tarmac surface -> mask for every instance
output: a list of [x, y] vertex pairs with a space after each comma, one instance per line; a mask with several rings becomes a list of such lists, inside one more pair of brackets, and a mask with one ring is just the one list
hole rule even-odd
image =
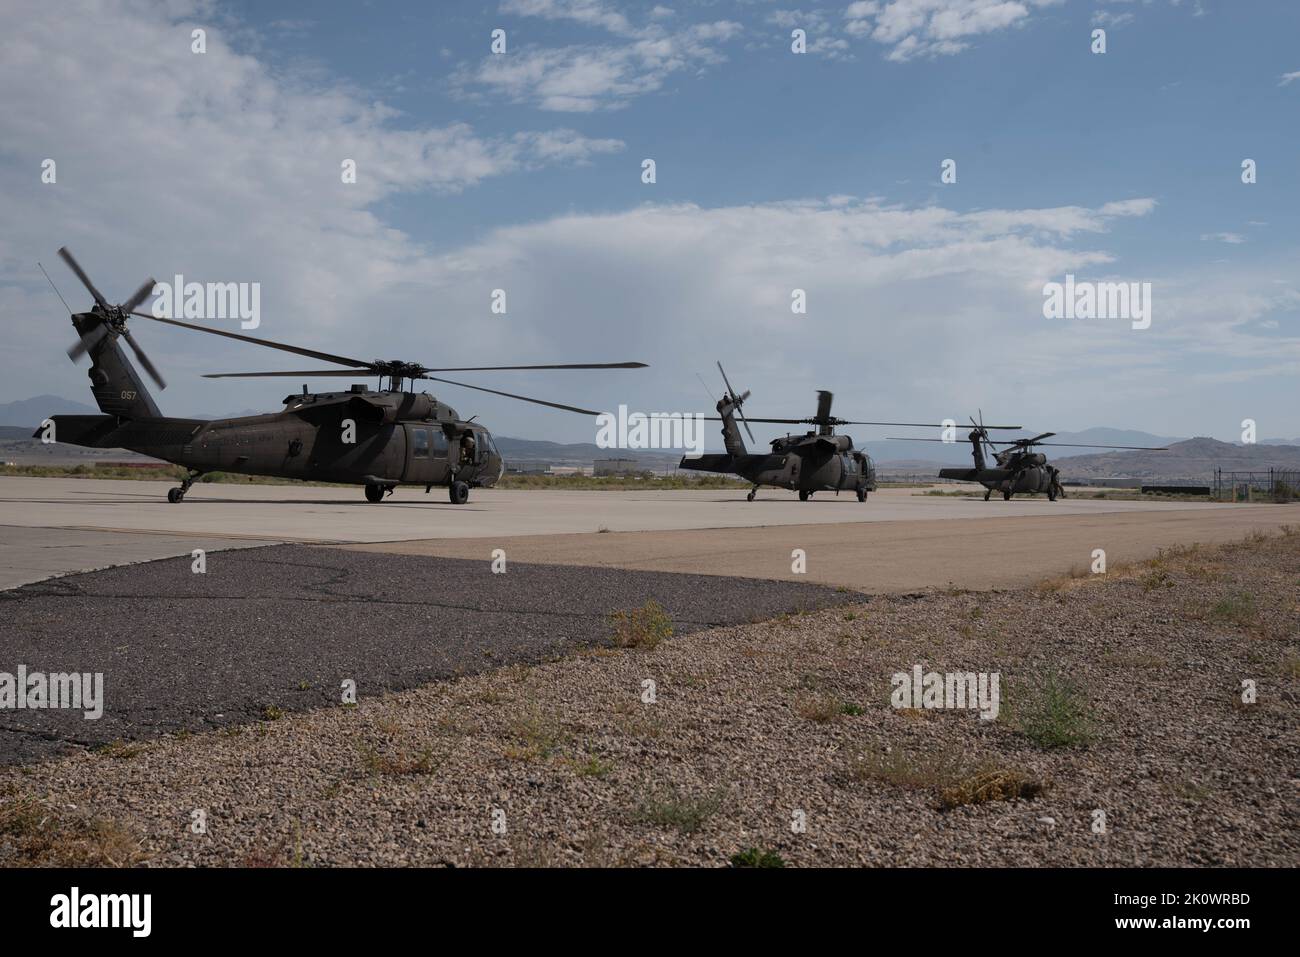
[[[987, 503], [995, 515], [982, 519], [954, 518], [947, 521], [883, 521], [847, 524], [782, 525], [765, 527], [494, 538], [490, 541], [456, 538], [345, 545], [344, 549], [387, 553], [469, 558], [486, 557], [491, 549], [501, 548], [512, 560], [563, 564], [576, 563], [633, 570], [669, 570], [702, 574], [820, 582], [874, 594], [913, 592], [926, 587], [975, 589], [1012, 588], [1091, 569], [1096, 549], [1104, 550], [1108, 566], [1150, 558], [1164, 548], [1195, 543], [1214, 544], [1237, 541], [1253, 531], [1275, 532], [1283, 525], [1300, 526], [1300, 505], [1247, 505], [1188, 510], [1024, 516], [1013, 502]], [[794, 572], [793, 555], [797, 548], [804, 554], [803, 571]]]
[[[789, 492], [766, 489], [750, 504], [742, 490], [680, 491], [628, 491], [474, 490], [467, 505], [450, 505], [443, 490], [401, 489], [381, 504], [366, 503], [359, 488], [196, 483], [183, 503], [167, 504], [165, 482], [0, 477], [0, 589], [56, 575], [209, 550], [286, 542], [310, 544], [370, 544], [453, 539], [511, 540], [533, 536], [538, 561], [558, 536], [608, 532], [707, 530], [711, 543], [731, 543], [719, 530], [779, 526], [822, 526], [833, 541], [875, 541], [877, 523], [898, 523], [944, 540], [953, 532], [921, 524], [966, 519], [999, 524], [1009, 517], [1100, 521], [1108, 528], [1120, 528], [1139, 516], [1164, 516], [1177, 531], [1156, 540], [1151, 549], [1213, 526], [1236, 538], [1250, 529], [1300, 521], [1300, 508], [1158, 501], [1014, 499], [1010, 502], [923, 495], [910, 488], [881, 490], [859, 504], [854, 496], [822, 494], [805, 503]], [[675, 538], [650, 539], [663, 570], [701, 570], [695, 538], [683, 535], [666, 553], [660, 544]], [[780, 571], [771, 559], [761, 568], [746, 561], [733, 563], [726, 574], [770, 575]], [[988, 552], [973, 562], [963, 559], [951, 568], [954, 576], [988, 565]], [[1047, 540], [1032, 556], [1051, 558], [1062, 554], [1060, 540]], [[582, 542], [583, 562], [604, 560]], [[882, 530], [884, 544], [906, 544], [908, 536], [890, 539]], [[672, 553], [682, 552], [683, 568], [673, 568]], [[993, 528], [973, 522], [962, 529]], [[782, 565], [789, 574], [789, 548]]]
[[[1002, 588], [1087, 568], [1100, 547], [1111, 563], [1148, 557], [1171, 544], [1222, 542], [1300, 522], [1300, 505], [1222, 505], [1153, 501], [1017, 499], [1010, 502], [923, 495], [914, 489], [889, 489], [860, 504], [852, 497], [819, 496], [803, 504], [792, 494], [766, 490], [751, 504], [742, 490], [617, 492], [476, 490], [465, 507], [407, 488], [379, 505], [366, 503], [357, 488], [199, 484], [180, 505], [165, 502], [167, 483], [0, 478], [0, 672], [104, 673], [105, 717], [86, 721], [79, 712], [0, 709], [0, 763], [26, 762], [73, 748], [264, 719], [280, 712], [338, 702], [343, 680], [352, 678], [363, 696], [513, 663], [531, 663], [610, 639], [609, 613], [657, 599], [682, 633], [851, 601], [846, 591], [910, 593], [927, 587]], [[205, 550], [206, 573], [192, 572], [192, 550]], [[492, 573], [493, 550], [505, 551], [507, 573]], [[792, 569], [795, 549], [803, 550], [806, 572]]]
[[0, 671], [16, 675], [19, 662], [31, 673], [103, 673], [104, 716], [89, 721], [80, 710], [0, 710], [0, 764], [22, 763], [80, 748], [267, 719], [279, 712], [339, 704], [344, 680], [354, 680], [359, 698], [516, 663], [533, 663], [580, 648], [610, 643], [609, 614], [657, 600], [671, 616], [676, 634], [774, 617], [785, 612], [844, 604], [849, 596], [832, 588], [808, 584], [507, 562], [505, 573], [493, 573], [490, 562], [362, 553], [291, 545], [212, 553], [203, 574], [195, 574], [188, 556], [70, 576], [0, 592]]

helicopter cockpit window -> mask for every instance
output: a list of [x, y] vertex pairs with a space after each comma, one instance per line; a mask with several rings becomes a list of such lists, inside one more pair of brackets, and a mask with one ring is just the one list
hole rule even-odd
[[424, 429], [412, 429], [413, 449], [413, 456], [417, 458], [427, 458], [429, 454], [429, 439], [428, 430]]

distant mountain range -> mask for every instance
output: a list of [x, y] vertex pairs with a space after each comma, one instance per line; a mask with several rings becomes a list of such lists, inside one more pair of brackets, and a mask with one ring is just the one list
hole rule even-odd
[[1167, 481], [1186, 480], [1208, 484], [1218, 467], [1226, 471], [1265, 471], [1269, 469], [1300, 470], [1300, 444], [1259, 443], [1247, 446], [1222, 442], [1208, 437], [1199, 437], [1171, 444], [1166, 452], [1148, 452], [1144, 451], [1112, 452], [1065, 457], [1054, 460], [1066, 478], [1114, 477], [1121, 476]]
[[[1168, 452], [1120, 451], [1045, 448], [1069, 478], [1126, 476], [1144, 478], [1209, 480], [1214, 468], [1248, 470], [1300, 468], [1300, 439], [1263, 439], [1252, 447], [1208, 438], [1183, 439], [1128, 429], [1096, 427], [1076, 432], [1060, 432], [1047, 441], [1052, 443], [1151, 446], [1168, 446]], [[615, 457], [636, 459], [648, 469], [672, 469], [682, 453], [670, 450], [608, 450], [591, 443], [566, 443], [501, 436], [493, 437], [507, 463], [537, 463], [590, 466], [594, 459]], [[943, 466], [970, 465], [970, 445], [964, 440], [969, 429], [959, 427], [957, 443], [913, 442], [887, 439], [859, 442], [882, 468], [925, 473]], [[93, 414], [99, 410], [84, 403], [49, 395], [0, 404], [0, 441], [22, 445], [45, 417], [54, 414]], [[1000, 434], [1003, 439], [1028, 437], [1039, 433], [1025, 430]], [[258, 413], [245, 411], [217, 416], [192, 416], [196, 418], [225, 418]], [[766, 450], [766, 443], [752, 446], [754, 451]], [[710, 446], [716, 433], [709, 431]], [[918, 431], [917, 437], [930, 437]]]
[[95, 414], [100, 410], [84, 403], [49, 395], [41, 395], [32, 398], [0, 404], [0, 426], [20, 426], [28, 429], [28, 435], [48, 416], [54, 414]]

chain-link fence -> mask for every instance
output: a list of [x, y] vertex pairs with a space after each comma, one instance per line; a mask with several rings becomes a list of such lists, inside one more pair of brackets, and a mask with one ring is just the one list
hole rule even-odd
[[1246, 501], [1257, 500], [1290, 501], [1300, 498], [1300, 470], [1233, 471], [1215, 469], [1214, 498], [1224, 501]]

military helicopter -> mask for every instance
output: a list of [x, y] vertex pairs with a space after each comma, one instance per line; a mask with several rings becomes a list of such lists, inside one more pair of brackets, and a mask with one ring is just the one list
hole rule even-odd
[[[679, 468], [739, 475], [754, 484], [746, 499], [753, 502], [759, 488], [766, 485], [798, 491], [800, 501], [808, 501], [816, 491], [854, 491], [860, 503], [877, 487], [874, 464], [867, 452], [855, 449], [851, 436], [834, 434], [836, 426], [859, 425], [942, 427], [916, 424], [852, 421], [831, 416], [833, 393], [819, 389], [816, 415], [804, 418], [746, 418], [742, 407], [752, 392], [736, 393], [718, 361], [725, 388], [724, 396], [715, 403], [719, 417], [707, 417], [712, 421], [721, 421], [726, 453], [682, 457]], [[736, 421], [737, 413], [751, 441], [756, 441], [748, 423], [805, 424], [817, 427], [803, 434], [791, 434], [771, 440], [771, 453], [748, 453]], [[1020, 426], [987, 426], [991, 429], [1016, 429]]]
[[[987, 502], [994, 491], [999, 491], [1008, 502], [1016, 492], [1045, 492], [1050, 502], [1066, 495], [1059, 481], [1059, 469], [1051, 465], [1044, 454], [1031, 450], [1038, 446], [1147, 450], [1164, 452], [1167, 448], [1043, 442], [1057, 433], [1047, 432], [1031, 437], [996, 443], [989, 438], [988, 427], [983, 425], [981, 411], [979, 423], [971, 417], [973, 429], [968, 435], [975, 467], [971, 469], [945, 468], [940, 470], [939, 477], [981, 483], [986, 489], [984, 498]], [[889, 437], [897, 440], [943, 442], [943, 439]], [[986, 445], [997, 466], [988, 468], [985, 450]], [[1003, 450], [996, 449], [998, 444], [1007, 445]]]
[[[34, 435], [43, 439], [96, 448], [124, 448], [186, 467], [188, 477], [167, 493], [168, 502], [179, 503], [197, 478], [214, 471], [363, 485], [367, 501], [378, 503], [400, 484], [447, 487], [452, 504], [465, 504], [471, 487], [489, 487], [499, 480], [505, 465], [488, 429], [425, 392], [403, 391], [404, 382], [434, 381], [595, 417], [597, 411], [441, 378], [429, 373], [477, 371], [644, 368], [640, 362], [437, 368], [400, 360], [361, 360], [138, 312], [156, 284], [149, 278], [124, 304], [110, 305], [65, 247], [58, 252], [94, 298], [90, 311], [70, 315], [80, 340], [67, 351], [72, 360], [89, 353], [91, 389], [102, 415], [56, 415], [46, 420]], [[249, 377], [379, 377], [379, 390], [355, 383], [345, 392], [311, 393], [304, 384], [302, 393], [287, 396], [281, 412], [211, 421], [163, 416], [119, 342], [124, 339], [159, 389], [166, 384], [126, 326], [128, 315], [238, 340], [348, 367], [311, 370], [208, 374], [206, 378]]]

